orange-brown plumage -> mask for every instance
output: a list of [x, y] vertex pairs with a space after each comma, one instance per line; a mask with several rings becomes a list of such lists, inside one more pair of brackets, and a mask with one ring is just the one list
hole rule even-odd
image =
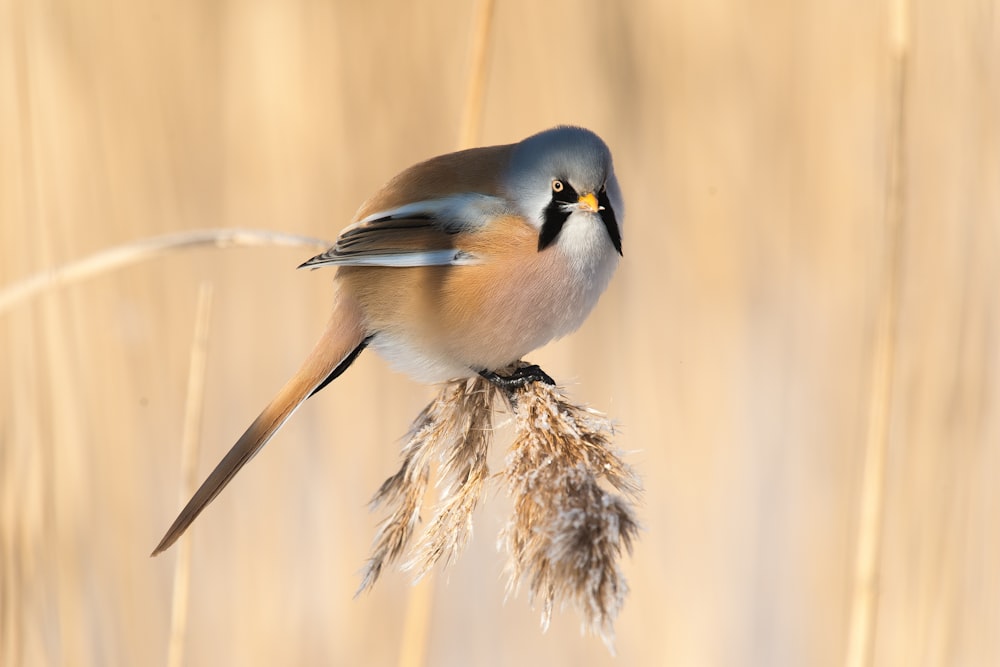
[[170, 547], [176, 540], [250, 459], [258, 452], [304, 400], [361, 344], [365, 337], [360, 309], [357, 302], [347, 294], [339, 293], [325, 331], [298, 371], [284, 386], [248, 428], [213, 471], [180, 513], [153, 552], [154, 556]]
[[395, 366], [421, 380], [438, 381], [502, 369], [532, 350], [579, 327], [611, 279], [621, 252], [621, 199], [607, 147], [596, 135], [580, 128], [559, 127], [513, 144], [473, 149], [432, 158], [403, 171], [367, 200], [333, 248], [301, 265], [306, 267], [337, 266], [335, 308], [323, 335], [301, 368], [248, 428], [183, 509], [153, 554], [167, 549], [267, 441], [303, 401], [341, 373], [368, 344]]
[[[523, 355], [576, 327], [572, 321], [582, 306], [579, 285], [570, 280], [552, 280], [553, 276], [567, 276], [571, 270], [566, 256], [557, 247], [548, 252], [538, 252], [538, 229], [517, 216], [506, 216], [495, 221], [489, 228], [455, 235], [451, 240], [454, 246], [475, 255], [480, 261], [466, 265], [405, 267], [341, 266], [335, 280], [360, 302], [368, 332], [411, 342], [409, 346], [454, 362], [454, 376], [505, 367]], [[413, 375], [421, 375], [418, 369], [391, 359]], [[417, 357], [415, 350], [402, 350], [407, 360]]]

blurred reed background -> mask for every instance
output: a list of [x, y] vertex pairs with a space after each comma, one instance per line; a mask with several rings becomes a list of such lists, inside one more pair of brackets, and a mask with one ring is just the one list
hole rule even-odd
[[[352, 598], [377, 520], [364, 504], [398, 462], [399, 439], [432, 391], [393, 373], [372, 354], [305, 406], [192, 529], [186, 626], [171, 612], [177, 549], [153, 560], [147, 556], [181, 505], [181, 450], [191, 350], [199, 311], [206, 338], [199, 482], [303, 358], [321, 329], [331, 294], [329, 272], [295, 272], [313, 248], [188, 249], [59, 286], [0, 311], [0, 664], [157, 665], [168, 661], [192, 665], [1000, 665], [1000, 10], [991, 0], [803, 2], [553, 1], [498, 0], [483, 24], [471, 2], [255, 0], [249, 2], [4, 0], [0, 2], [0, 296], [30, 278], [97, 252], [153, 236], [213, 227], [247, 227], [333, 239], [367, 194], [403, 167], [468, 141], [507, 143], [559, 122], [588, 125], [611, 144], [628, 203], [624, 260], [611, 288], [581, 332], [530, 356], [575, 395], [620, 421], [618, 442], [645, 479], [644, 534], [626, 567], [632, 590], [617, 624], [619, 658], [579, 631], [579, 616], [561, 612], [543, 636], [523, 595], [506, 603], [496, 536], [510, 507], [500, 493], [486, 498], [473, 543], [458, 564], [412, 588], [407, 575], [389, 571], [372, 593]], [[475, 94], [477, 44], [486, 45], [481, 99]]]

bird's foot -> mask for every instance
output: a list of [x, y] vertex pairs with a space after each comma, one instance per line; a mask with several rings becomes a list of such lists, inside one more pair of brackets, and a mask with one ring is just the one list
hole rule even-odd
[[481, 370], [479, 375], [509, 394], [521, 388], [530, 383], [539, 382], [552, 386], [556, 385], [555, 381], [537, 365], [517, 365], [509, 375], [501, 375], [494, 371]]

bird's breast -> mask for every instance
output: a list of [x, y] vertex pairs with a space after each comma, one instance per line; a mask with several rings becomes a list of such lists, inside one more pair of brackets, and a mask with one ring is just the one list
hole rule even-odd
[[569, 219], [556, 244], [538, 252], [538, 229], [518, 216], [502, 217], [481, 230], [456, 235], [455, 246], [479, 258], [469, 265], [397, 268], [379, 267], [342, 267], [337, 274], [344, 288], [351, 290], [362, 304], [373, 339], [371, 345], [395, 367], [423, 381], [437, 381], [505, 367], [535, 349], [580, 327], [610, 280], [619, 259], [598, 219], [577, 219]]

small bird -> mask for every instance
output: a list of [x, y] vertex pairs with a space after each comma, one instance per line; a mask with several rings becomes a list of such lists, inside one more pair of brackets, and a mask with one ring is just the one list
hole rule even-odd
[[539, 368], [529, 366], [507, 378], [496, 374], [535, 349], [579, 328], [609, 283], [622, 254], [623, 201], [608, 146], [595, 133], [579, 127], [561, 126], [531, 136], [518, 143], [469, 149], [435, 157], [404, 170], [366, 201], [331, 249], [303, 263], [299, 268], [337, 267], [333, 310], [325, 331], [301, 367], [257, 417], [188, 502], [151, 555], [156, 555], [170, 547], [241, 469], [261, 449], [301, 403], [342, 374], [366, 347], [372, 347], [394, 367], [428, 384], [480, 374], [501, 385], [537, 380], [553, 383]]

